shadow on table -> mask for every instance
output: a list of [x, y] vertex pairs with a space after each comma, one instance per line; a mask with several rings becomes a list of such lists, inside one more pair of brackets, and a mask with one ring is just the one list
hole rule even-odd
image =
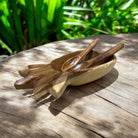
[[118, 74], [119, 74], [117, 70], [114, 67], [113, 70], [105, 76], [102, 78], [91, 83], [85, 85], [79, 86], [71, 86], [67, 87], [67, 88], [61, 98], [55, 101], [51, 101], [54, 99], [51, 97], [49, 99], [43, 100], [41, 104], [39, 105], [49, 102], [51, 102], [49, 108], [50, 112], [54, 115], [56, 116], [58, 114], [64, 109], [68, 106], [69, 106], [77, 99], [82, 99], [80, 98], [85, 97], [95, 93], [103, 89], [104, 89], [109, 86], [118, 78]]

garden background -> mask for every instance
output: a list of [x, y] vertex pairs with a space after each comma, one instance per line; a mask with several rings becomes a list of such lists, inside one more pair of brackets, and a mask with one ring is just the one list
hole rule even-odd
[[10, 55], [18, 52], [24, 50], [47, 43], [60, 40], [80, 38], [84, 37], [104, 34], [108, 35], [108, 34], [131, 33], [138, 33], [138, 20], [137, 22], [138, 14], [138, 0], [0, 0], [0, 55], [5, 54]]

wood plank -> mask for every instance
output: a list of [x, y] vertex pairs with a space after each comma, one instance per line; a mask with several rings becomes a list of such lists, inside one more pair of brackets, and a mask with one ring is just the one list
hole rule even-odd
[[90, 125], [90, 128], [105, 137], [137, 137], [138, 135], [138, 117], [135, 116], [123, 110], [110, 102], [107, 101], [100, 97], [93, 94], [91, 93], [95, 92], [95, 88], [92, 89], [94, 90], [88, 91], [83, 91], [77, 90], [79, 89], [75, 87], [71, 87], [70, 92], [68, 93], [63, 97], [55, 102], [50, 104], [50, 108], [58, 109], [59, 113], [62, 111], [64, 113], [69, 115]]
[[17, 54], [0, 63], [0, 121], [2, 122], [0, 126], [0, 133], [1, 137], [20, 137], [26, 136], [35, 137], [33, 136], [42, 137], [69, 137], [118, 137], [123, 138], [138, 137], [138, 102], [137, 100], [138, 96], [137, 92], [138, 86], [138, 78], [136, 74], [138, 74], [137, 66], [137, 54], [138, 50], [137, 46], [138, 40], [137, 41], [138, 34], [128, 34], [124, 35], [112, 35], [104, 36], [106, 35], [97, 36], [101, 38], [101, 42], [95, 49], [100, 51], [105, 50], [119, 42], [124, 42], [126, 46], [123, 50], [117, 53], [118, 61], [115, 67], [115, 69], [103, 78], [84, 86], [76, 87], [69, 87], [64, 94], [62, 98], [52, 103], [46, 103], [50, 101], [46, 99], [41, 104], [35, 103], [33, 98], [29, 97], [33, 92], [29, 90], [15, 90], [13, 85], [16, 79], [21, 78], [16, 70], [22, 69], [29, 64], [48, 63], [52, 60], [65, 54], [71, 52], [85, 48], [95, 37], [90, 37], [81, 39], [73, 40], [60, 41], [48, 44], [26, 51]]
[[[97, 81], [94, 83], [82, 86], [81, 85], [82, 92], [85, 88], [86, 89], [90, 91], [94, 86], [96, 90], [97, 89], [99, 95], [107, 99], [113, 103], [132, 113], [133, 114], [137, 115], [138, 111], [137, 104], [138, 104], [137, 99], [138, 94], [135, 92], [137, 92], [137, 88], [134, 87], [129, 84], [122, 83], [127, 81], [123, 79], [120, 79], [120, 76], [118, 76], [118, 71], [115, 69], [107, 75], [101, 79]], [[15, 90], [13, 83], [20, 77], [19, 74], [14, 73], [14, 72], [16, 68], [13, 67], [11, 70], [10, 69], [10, 66], [4, 66], [5, 68], [5, 72], [4, 74], [4, 70], [1, 75], [1, 81], [0, 79], [1, 84], [3, 84], [1, 88], [4, 87], [4, 90], [5, 88], [7, 92], [3, 93], [2, 91], [0, 94], [3, 98], [7, 95], [12, 96], [17, 95], [15, 94], [20, 94], [20, 91], [15, 93], [11, 91], [12, 92], [8, 91], [9, 89], [14, 90]], [[11, 79], [8, 76], [12, 76]], [[6, 71], [9, 70], [11, 71], [8, 72]], [[122, 75], [122, 73], [119, 73], [120, 74]], [[8, 77], [8, 81], [7, 78], [7, 76]], [[110, 85], [112, 86], [107, 86]], [[112, 84], [113, 82], [113, 86]], [[121, 84], [121, 87], [120, 85]]]
[[[70, 137], [74, 138], [79, 137], [88, 138], [92, 137], [97, 138], [101, 138], [100, 134], [98, 134], [89, 129], [84, 123], [76, 120], [66, 115], [61, 113], [60, 115], [56, 116], [52, 115], [49, 111], [47, 106], [42, 106], [38, 108], [30, 108], [30, 104], [22, 104], [14, 101], [10, 101], [5, 99], [0, 99], [0, 135], [4, 137], [45, 137], [52, 138], [59, 137], [63, 137], [67, 138]], [[53, 109], [53, 112], [56, 114], [57, 111]]]
[[[21, 109], [21, 110], [24, 109], [22, 112], [15, 112], [15, 110], [13, 107], [11, 110], [8, 108], [4, 108], [7, 106], [3, 105], [4, 102], [2, 101], [0, 105], [1, 105], [0, 109], [2, 110], [0, 111], [5, 111], [9, 113], [14, 113], [12, 114], [17, 115], [23, 117], [25, 117], [24, 116], [29, 119], [29, 116], [26, 116], [23, 113], [25, 109], [25, 111], [32, 110], [30, 107], [31, 106], [30, 102], [32, 102], [32, 99], [30, 98], [22, 97], [24, 96], [20, 95], [18, 91], [17, 91], [15, 95], [14, 94], [14, 98], [10, 96], [9, 95], [8, 103], [12, 104], [10, 105], [15, 105]], [[56, 109], [60, 110], [60, 111], [64, 112], [70, 116], [72, 116], [74, 118], [78, 119], [78, 116], [82, 116], [81, 117], [81, 118], [79, 117], [79, 120], [84, 121], [87, 125], [87, 121], [91, 123], [87, 126], [90, 130], [93, 130], [97, 132], [98, 134], [97, 130], [99, 131], [99, 128], [97, 128], [97, 124], [93, 124], [92, 122], [95, 122], [95, 118], [94, 121], [89, 121], [89, 118], [86, 117], [87, 115], [84, 116], [77, 113], [77, 116], [76, 113], [71, 113], [70, 111], [66, 112], [66, 110], [61, 110], [61, 106], [67, 105], [70, 100], [71, 97], [75, 97], [74, 94], [70, 97], [70, 96], [65, 97], [64, 101], [60, 100], [59, 102], [61, 102], [59, 106], [56, 102]], [[87, 109], [86, 111], [83, 111], [90, 114], [92, 118], [96, 116], [96, 109], [99, 114], [103, 114], [99, 112], [104, 112], [102, 113], [109, 115], [107, 114], [115, 114], [114, 112], [112, 113], [108, 111], [101, 109], [103, 110], [99, 111], [100, 105], [99, 105], [98, 109], [94, 108], [91, 112], [93, 112], [93, 114], [89, 113], [90, 110], [85, 107], [86, 106], [92, 106], [93, 105], [88, 103], [89, 102], [84, 101], [84, 103], [87, 103], [85, 106], [84, 107], [83, 105], [76, 106], [78, 107], [74, 109], [72, 107], [73, 106], [75, 105], [69, 104], [67, 107], [68, 111], [70, 109], [71, 111], [73, 110], [75, 112], [80, 112], [81, 114], [81, 109]], [[119, 118], [118, 117], [118, 115], [116, 117], [117, 118], [118, 118], [117, 121], [116, 121], [117, 123], [120, 119], [121, 121], [119, 128], [120, 127], [126, 131], [126, 126], [124, 129], [124, 125], [121, 124], [130, 125], [132, 127], [134, 127], [136, 129], [133, 125], [135, 125], [131, 123], [123, 120]], [[132, 118], [133, 122], [134, 120], [137, 121], [137, 118], [133, 118], [134, 117], [127, 114], [127, 117], [125, 118]], [[81, 90], [81, 94], [76, 94], [79, 96], [86, 94], [82, 91]], [[110, 110], [111, 109], [114, 110], [111, 107], [107, 107], [103, 105], [103, 102], [102, 105], [106, 108]], [[110, 120], [108, 120], [108, 116], [107, 117], [107, 122], [112, 124], [112, 121]], [[77, 93], [76, 89], [75, 91], [73, 91], [69, 93], [71, 94], [73, 92]], [[116, 108], [114, 109], [116, 112], [116, 110], [120, 113], [120, 111], [119, 112]], [[101, 121], [104, 126], [105, 122], [103, 121], [103, 122]], [[45, 111], [43, 112], [47, 113], [50, 111]], [[88, 94], [90, 92], [84, 91]], [[31, 113], [30, 117], [32, 117], [33, 111], [32, 114]], [[73, 87], [74, 90], [74, 88], [78, 89], [79, 88]], [[93, 101], [97, 101], [96, 104], [99, 101], [95, 100]], [[19, 102], [20, 102], [20, 104], [16, 104]], [[108, 137], [107, 133], [106, 135], [104, 134], [106, 136]], [[5, 90], [6, 93], [8, 91], [6, 90]], [[52, 109], [53, 109], [53, 104], [52, 107], [51, 105]], [[27, 107], [28, 107], [28, 109], [24, 108]], [[86, 98], [88, 101], [90, 100]], [[119, 115], [120, 116], [121, 115], [123, 114], [120, 114]], [[3, 92], [1, 93], [4, 93], [4, 90]], [[82, 100], [79, 101], [82, 102]], [[96, 102], [92, 103], [95, 104], [95, 103]], [[71, 110], [70, 107], [70, 105], [71, 106]], [[121, 112], [125, 112], [123, 111], [121, 111]], [[94, 130], [95, 128], [96, 128], [96, 130]], [[112, 136], [114, 136], [113, 133]], [[83, 96], [86, 97], [88, 96]], [[92, 100], [94, 99], [89, 99]], [[126, 117], [126, 112], [125, 115]], [[94, 116], [92, 115], [95, 114]], [[100, 119], [99, 116], [98, 118]], [[103, 135], [103, 134], [99, 134], [102, 135]], [[78, 99], [77, 97], [76, 99]], [[77, 101], [76, 103], [78, 103]], [[45, 110], [44, 108], [43, 110]], [[102, 116], [104, 115], [100, 115]], [[104, 116], [106, 116], [105, 114]], [[102, 119], [104, 120], [106, 119]], [[138, 122], [134, 122], [136, 123]], [[92, 124], [92, 128], [91, 126]], [[108, 131], [107, 129], [106, 131]], [[21, 100], [18, 100], [19, 99]], [[114, 122], [113, 123], [114, 125]], [[135, 135], [135, 132], [134, 133]]]
[[5, 138], [11, 137], [9, 138], [22, 137], [40, 137], [44, 138], [46, 137], [51, 138], [56, 137], [58, 138], [63, 137], [61, 136], [51, 129], [45, 128], [47, 129], [42, 129], [38, 127], [35, 126], [37, 125], [33, 125], [33, 121], [31, 120], [25, 120], [25, 118], [23, 119], [9, 114], [0, 112], [0, 122], [1, 120], [0, 127], [0, 136], [3, 137], [7, 137]]
[[138, 96], [137, 92], [137, 88], [134, 87], [127, 83], [123, 82], [123, 79], [120, 80], [120, 76], [117, 77], [117, 75], [115, 78], [116, 70], [112, 70], [109, 74], [102, 78], [98, 80], [93, 83], [88, 84], [80, 87], [79, 90], [84, 91], [92, 91], [93, 87], [95, 89], [96, 95], [98, 95], [108, 100], [116, 105], [117, 105], [123, 109], [137, 116], [138, 116], [138, 99], [137, 101]]

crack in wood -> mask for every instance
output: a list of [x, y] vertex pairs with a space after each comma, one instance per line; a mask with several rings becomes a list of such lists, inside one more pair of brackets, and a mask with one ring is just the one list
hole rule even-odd
[[[123, 110], [132, 115], [136, 117], [138, 117], [138, 116], [128, 111], [116, 104], [105, 98], [94, 93], [94, 95], [99, 96], [97, 97], [101, 98], [106, 101], [110, 103]], [[82, 89], [78, 88], [80, 92], [81, 91], [84, 92]], [[100, 87], [104, 88], [106, 87], [104, 87], [100, 85]], [[120, 94], [119, 96], [121, 97]], [[114, 92], [114, 94], [115, 94], [115, 93]]]
[[[86, 129], [94, 133], [103, 138], [106, 138], [104, 136], [97, 132], [89, 128], [91, 128], [91, 125], [88, 124], [83, 121], [72, 116], [62, 111], [59, 112], [63, 113], [64, 115], [68, 115], [67, 116], [76, 120], [80, 122], [84, 125], [85, 125], [85, 127], [83, 126], [79, 126]], [[58, 109], [57, 109], [53, 107], [50, 107], [53, 109], [57, 111], [59, 111]]]
[[116, 104], [105, 98], [96, 94], [95, 95], [97, 96], [108, 102], [121, 109], [132, 115], [136, 117], [138, 117], [138, 116], [128, 111]]
[[[132, 101], [132, 100], [123, 96], [118, 94], [111, 90], [109, 89], [111, 88], [105, 88], [110, 91], [112, 93], [125, 99]], [[100, 87], [104, 88], [106, 87], [103, 86], [99, 83], [97, 83]]]
[[25, 120], [29, 120], [30, 122], [30, 119], [25, 118], [21, 116], [18, 116], [18, 115], [7, 112], [5, 112], [1, 110], [0, 111], [0, 112], [14, 117], [21, 118]]
[[[66, 112], [61, 111], [61, 113], [79, 122], [80, 124], [80, 122], [84, 125], [80, 125], [80, 127], [81, 127], [88, 130], [97, 135], [101, 137], [102, 138], [106, 138], [97, 132], [89, 128], [90, 126], [90, 125], [76, 118], [71, 116], [71, 115], [64, 113]], [[6, 114], [10, 116], [17, 117], [17, 118], [29, 121], [32, 121], [30, 119], [26, 118], [23, 117], [18, 115], [7, 112], [0, 110], [0, 112]], [[5, 100], [12, 101], [14, 100], [10, 100], [5, 98], [0, 98], [0, 99], [4, 101]], [[55, 132], [59, 137], [63, 137], [61, 135]], [[59, 111], [59, 110], [52, 107], [53, 109], [54, 110]], [[50, 106], [47, 104], [43, 104], [48, 107]], [[8, 134], [8, 132], [4, 130], [6, 134], [7, 132]], [[10, 136], [13, 136], [10, 134], [9, 132]]]

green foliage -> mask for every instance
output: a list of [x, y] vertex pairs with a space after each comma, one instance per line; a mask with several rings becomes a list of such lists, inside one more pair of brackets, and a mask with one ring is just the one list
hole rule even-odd
[[136, 22], [136, 15], [138, 15], [138, 7], [137, 9], [138, 4], [136, 0], [76, 0], [0, 0], [0, 46], [5, 49], [11, 54], [13, 52], [17, 52], [36, 46], [49, 42], [58, 40], [67, 39], [72, 39], [76, 38], [96, 35], [103, 34], [108, 34], [127, 33], [138, 32], [138, 25]]
[[[65, 6], [64, 9], [64, 14], [66, 18], [64, 18], [64, 33], [66, 38], [74, 38], [90, 36], [94, 35], [105, 34], [129, 33], [134, 32], [138, 32], [138, 25], [135, 20], [135, 16], [138, 15], [138, 10], [136, 0], [87, 0], [69, 0], [66, 4], [71, 6]], [[68, 34], [70, 35], [66, 35], [65, 32]], [[70, 36], [70, 37], [67, 36], [71, 35]]]
[[57, 36], [58, 36], [62, 27], [63, 21], [63, 6], [65, 5], [66, 1], [67, 0], [14, 0], [1, 0], [0, 3], [0, 45], [7, 50], [8, 50], [9, 53], [22, 51], [22, 50], [30, 48], [36, 46], [40, 45], [43, 43], [48, 43], [46, 42], [57, 40]]

